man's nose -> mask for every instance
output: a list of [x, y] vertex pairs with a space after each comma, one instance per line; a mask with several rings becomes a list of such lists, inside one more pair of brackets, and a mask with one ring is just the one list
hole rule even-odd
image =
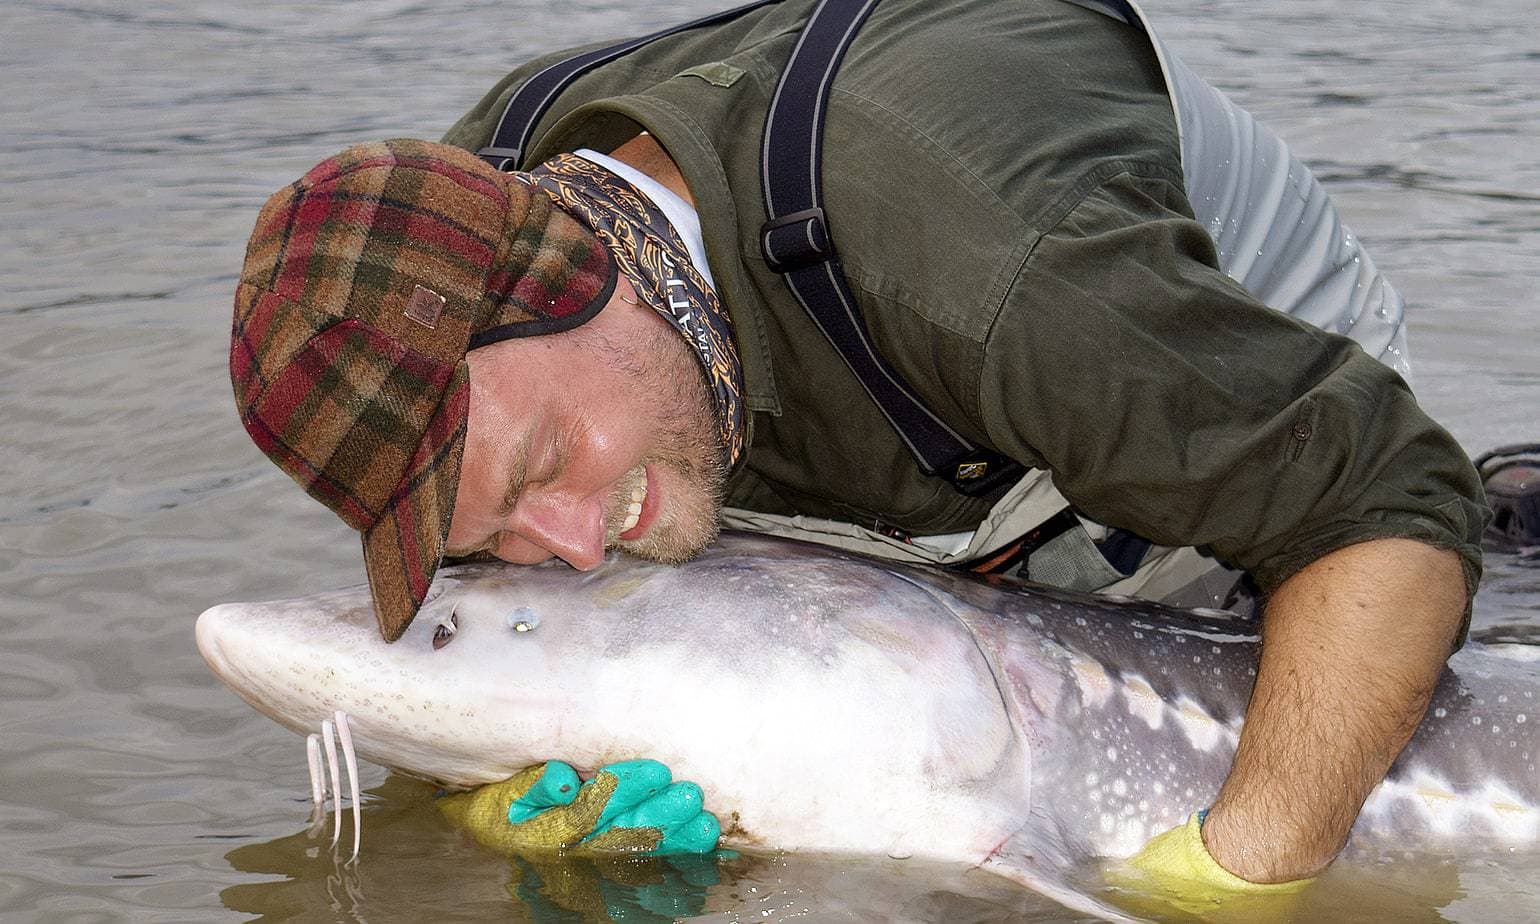
[[570, 497], [553, 496], [520, 505], [519, 520], [516, 530], [518, 534], [579, 570], [590, 570], [602, 562], [605, 550], [606, 529], [602, 497], [597, 496], [576, 500]]

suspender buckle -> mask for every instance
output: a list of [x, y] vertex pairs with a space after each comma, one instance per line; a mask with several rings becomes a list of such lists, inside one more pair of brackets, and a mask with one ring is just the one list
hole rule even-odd
[[517, 148], [490, 146], [479, 149], [476, 154], [496, 170], [506, 172], [516, 169], [521, 152]]
[[769, 269], [781, 275], [828, 261], [835, 256], [824, 210], [817, 206], [771, 219], [763, 224], [760, 231], [761, 250]]
[[943, 470], [937, 473], [951, 484], [959, 492], [971, 497], [987, 496], [1010, 486], [1022, 477], [1024, 469], [1017, 463], [988, 450], [977, 449], [960, 458], [948, 462]]

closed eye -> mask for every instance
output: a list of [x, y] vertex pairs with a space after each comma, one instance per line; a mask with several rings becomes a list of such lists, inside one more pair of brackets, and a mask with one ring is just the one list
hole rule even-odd
[[565, 472], [576, 437], [586, 432], [588, 425], [575, 422], [556, 432], [545, 444], [540, 453], [539, 462], [523, 470], [520, 494], [558, 482]]

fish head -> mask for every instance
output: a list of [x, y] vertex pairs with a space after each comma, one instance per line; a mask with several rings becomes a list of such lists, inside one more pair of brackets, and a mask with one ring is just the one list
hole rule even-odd
[[616, 554], [588, 573], [563, 565], [468, 564], [442, 568], [418, 617], [394, 644], [380, 640], [365, 587], [270, 603], [217, 605], [198, 618], [198, 646], [215, 673], [255, 708], [303, 735], [340, 710], [347, 714], [357, 754], [384, 766], [455, 789], [500, 780], [533, 763], [560, 758], [586, 773], [614, 761], [649, 756], [701, 785], [714, 812], [740, 820], [735, 843], [965, 855], [978, 859], [1016, 824], [1009, 809], [1026, 801], [1028, 755], [988, 662], [965, 623], [934, 593], [884, 567], [787, 543], [727, 536], [686, 566], [666, 566]]
[[346, 713], [357, 754], [392, 769], [457, 789], [505, 778], [524, 766], [556, 758], [590, 770], [647, 746], [629, 733], [650, 710], [679, 708], [679, 700], [709, 696], [721, 664], [700, 654], [712, 641], [724, 601], [703, 599], [696, 582], [672, 582], [672, 569], [614, 554], [599, 570], [580, 574], [559, 561], [529, 567], [474, 562], [441, 568], [417, 616], [400, 638], [387, 644], [379, 635], [367, 586], [362, 585], [288, 600], [217, 605], [200, 614], [195, 632], [199, 649], [216, 676], [257, 710], [303, 735], [339, 711]]

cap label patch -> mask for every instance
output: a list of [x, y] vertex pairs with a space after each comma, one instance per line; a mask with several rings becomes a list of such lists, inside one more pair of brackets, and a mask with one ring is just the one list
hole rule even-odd
[[404, 312], [406, 317], [430, 329], [435, 328], [446, 302], [445, 297], [424, 286], [416, 286]]

